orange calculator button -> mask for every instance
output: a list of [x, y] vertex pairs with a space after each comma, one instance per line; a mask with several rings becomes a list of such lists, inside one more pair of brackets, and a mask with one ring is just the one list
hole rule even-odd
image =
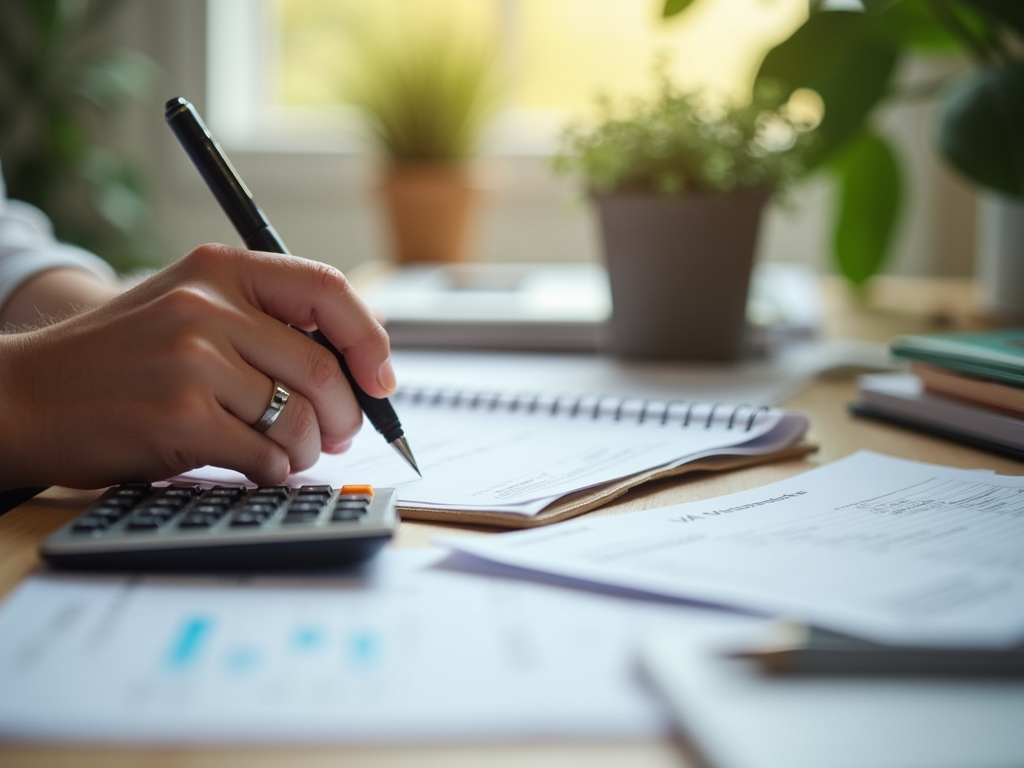
[[343, 485], [340, 491], [340, 494], [345, 495], [363, 495], [374, 496], [374, 490], [372, 485]]

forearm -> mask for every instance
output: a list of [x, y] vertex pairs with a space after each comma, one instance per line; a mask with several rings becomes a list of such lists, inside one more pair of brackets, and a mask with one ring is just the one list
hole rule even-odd
[[31, 391], [33, 385], [25, 379], [26, 375], [31, 376], [26, 357], [33, 333], [0, 333], [0, 490], [42, 484], [40, 468], [34, 467], [32, 437], [32, 403], [26, 400], [26, 393]]
[[119, 293], [119, 287], [117, 283], [82, 269], [61, 267], [45, 271], [25, 281], [0, 308], [0, 329], [15, 330], [38, 327], [105, 303]]

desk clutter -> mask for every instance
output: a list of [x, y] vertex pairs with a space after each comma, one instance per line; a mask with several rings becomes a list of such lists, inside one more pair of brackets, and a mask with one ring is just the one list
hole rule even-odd
[[[391, 271], [369, 265], [358, 278], [365, 302], [382, 317], [394, 348], [501, 349], [594, 352], [608, 347], [612, 303], [607, 271], [603, 265], [591, 263], [462, 263], [415, 265]], [[752, 271], [747, 309], [749, 351], [762, 353], [787, 340], [813, 338], [823, 322], [824, 304], [817, 275], [809, 266], [799, 263], [759, 262]]]
[[886, 421], [1019, 459], [1024, 459], [1024, 328], [991, 332], [897, 337], [892, 344], [892, 352], [896, 357], [911, 361], [910, 373], [869, 375], [859, 379], [859, 399], [850, 406], [854, 414]]
[[[79, 576], [42, 572], [30, 577], [0, 606], [0, 736], [9, 739], [165, 744], [413, 742], [476, 740], [643, 738], [668, 733], [671, 713], [718, 768], [872, 765], [941, 768], [965, 764], [995, 768], [1024, 750], [1017, 714], [1024, 708], [1024, 683], [985, 676], [958, 680], [879, 678], [770, 675], [736, 656], [772, 635], [775, 617], [783, 616], [874, 643], [907, 649], [997, 651], [1015, 649], [1024, 641], [1024, 478], [940, 467], [865, 452], [775, 484], [705, 501], [494, 536], [440, 537], [443, 549], [387, 550], [358, 570], [231, 576]], [[865, 722], [881, 727], [886, 737], [832, 758], [831, 745], [862, 743]], [[942, 726], [941, 738], [920, 746], [927, 722]], [[766, 726], [742, 736], [762, 712]]]

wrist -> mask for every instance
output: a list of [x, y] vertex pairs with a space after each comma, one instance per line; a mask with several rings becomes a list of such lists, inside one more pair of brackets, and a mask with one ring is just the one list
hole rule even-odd
[[20, 285], [0, 308], [0, 328], [26, 329], [48, 324], [103, 304], [119, 294], [120, 285], [82, 269], [62, 267], [48, 270], [33, 276]]
[[0, 334], [0, 490], [41, 484], [45, 483], [44, 472], [40, 463], [35, 459], [38, 431], [33, 417], [31, 359], [30, 349], [33, 345], [35, 333]]

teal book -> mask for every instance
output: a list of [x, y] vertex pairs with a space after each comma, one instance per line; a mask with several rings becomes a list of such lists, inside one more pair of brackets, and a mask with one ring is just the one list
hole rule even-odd
[[901, 336], [893, 340], [891, 347], [892, 353], [897, 356], [949, 369], [970, 375], [1019, 387], [1024, 387], [1024, 328], [969, 333]]

